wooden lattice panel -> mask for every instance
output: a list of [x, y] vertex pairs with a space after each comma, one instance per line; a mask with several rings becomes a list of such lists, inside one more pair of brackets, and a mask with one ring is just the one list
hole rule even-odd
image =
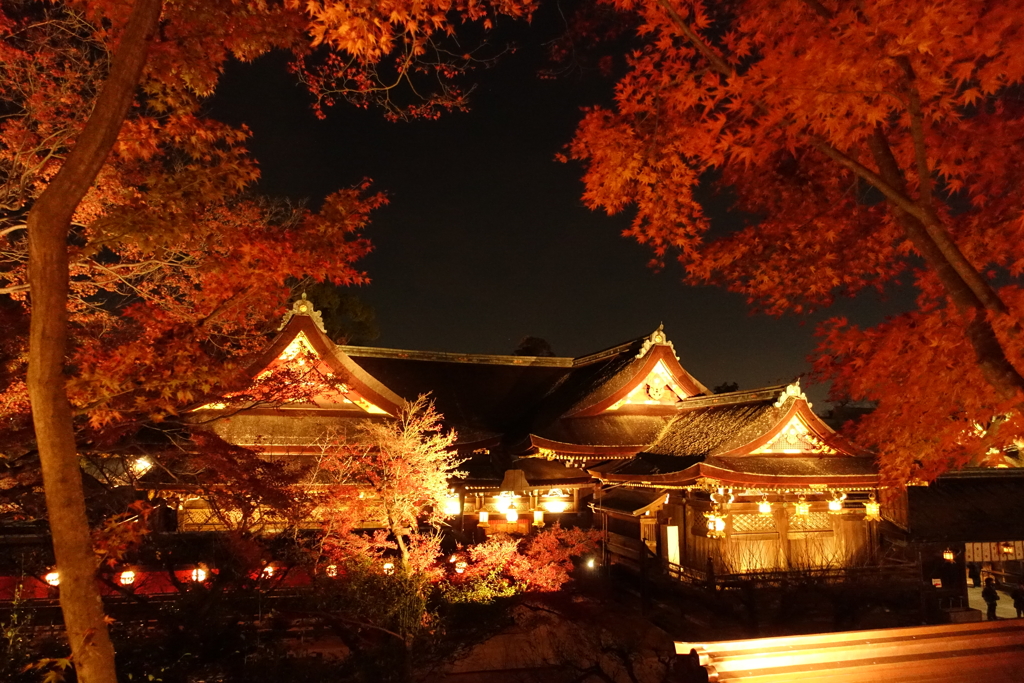
[[772, 533], [776, 531], [775, 523], [772, 515], [759, 514], [736, 514], [732, 516], [733, 525], [732, 529], [734, 533]]
[[832, 527], [830, 515], [826, 512], [811, 512], [805, 516], [794, 515], [790, 517], [790, 528], [794, 530], [830, 530]]

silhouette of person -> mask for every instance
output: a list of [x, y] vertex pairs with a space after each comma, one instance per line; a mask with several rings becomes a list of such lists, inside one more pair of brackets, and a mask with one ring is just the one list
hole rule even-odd
[[996, 611], [997, 603], [1000, 598], [996, 589], [994, 579], [990, 577], [985, 580], [985, 587], [982, 592], [982, 597], [987, 606], [987, 620], [997, 620]]
[[1016, 611], [1016, 616], [1019, 618], [1024, 617], [1024, 581], [1022, 581], [1014, 590], [1011, 594], [1011, 598], [1013, 599], [1013, 605]]

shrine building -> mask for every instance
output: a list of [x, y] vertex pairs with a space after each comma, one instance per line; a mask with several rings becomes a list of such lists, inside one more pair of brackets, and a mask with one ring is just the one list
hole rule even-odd
[[[843, 440], [813, 412], [798, 384], [714, 395], [684, 368], [664, 330], [577, 358], [455, 354], [334, 345], [309, 301], [297, 300], [276, 337], [250, 372], [263, 377], [281, 363], [302, 354], [321, 363], [345, 384], [308, 401], [240, 410], [220, 402], [200, 406], [193, 413], [220, 437], [236, 445], [259, 448], [268, 458], [309, 457], [324, 430], [353, 432], [364, 421], [391, 419], [403, 402], [428, 393], [447, 425], [458, 432], [457, 448], [469, 476], [452, 481], [452, 524], [468, 534], [527, 533], [534, 527], [556, 522], [602, 526], [612, 539], [642, 541], [650, 554], [681, 573], [694, 568], [728, 573], [871, 563], [874, 557], [874, 523], [881, 519], [878, 474], [871, 456]], [[179, 501], [178, 531], [215, 530], [220, 522], [200, 497]], [[609, 561], [636, 562], [636, 549], [627, 552], [612, 540]]]

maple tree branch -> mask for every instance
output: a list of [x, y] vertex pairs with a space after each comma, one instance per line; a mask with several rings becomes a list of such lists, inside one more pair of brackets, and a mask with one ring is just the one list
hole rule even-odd
[[804, 4], [809, 7], [820, 16], [827, 19], [830, 19], [834, 17], [834, 13], [817, 0], [802, 0]]
[[876, 188], [899, 209], [913, 216], [919, 220], [924, 221], [924, 214], [920, 207], [895, 186], [880, 175], [830, 144], [817, 138], [813, 143], [815, 148]]
[[924, 124], [919, 92], [913, 84], [915, 73], [908, 57], [902, 54], [895, 59], [904, 72], [906, 79], [906, 87], [908, 99], [908, 109], [910, 117], [910, 128], [914, 147], [921, 204], [923, 209], [929, 212], [933, 211], [932, 196], [932, 185], [931, 174], [928, 166], [924, 130]]
[[658, 0], [658, 4], [662, 7], [676, 26], [691, 44], [696, 49], [706, 58], [719, 73], [727, 77], [735, 76], [733, 68], [706, 43], [696, 33], [687, 23], [681, 15], [671, 6], [667, 0]]

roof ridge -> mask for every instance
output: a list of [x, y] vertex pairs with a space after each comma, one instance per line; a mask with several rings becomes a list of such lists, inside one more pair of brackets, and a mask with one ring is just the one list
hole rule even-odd
[[722, 405], [736, 405], [763, 401], [775, 398], [789, 386], [788, 384], [779, 385], [749, 390], [731, 392], [688, 398], [679, 402], [678, 407], [680, 411], [689, 409]]
[[560, 357], [504, 355], [429, 351], [346, 345], [336, 345], [336, 347], [350, 357], [396, 358], [396, 359], [501, 365], [528, 366], [573, 367], [574, 359], [570, 357]]

